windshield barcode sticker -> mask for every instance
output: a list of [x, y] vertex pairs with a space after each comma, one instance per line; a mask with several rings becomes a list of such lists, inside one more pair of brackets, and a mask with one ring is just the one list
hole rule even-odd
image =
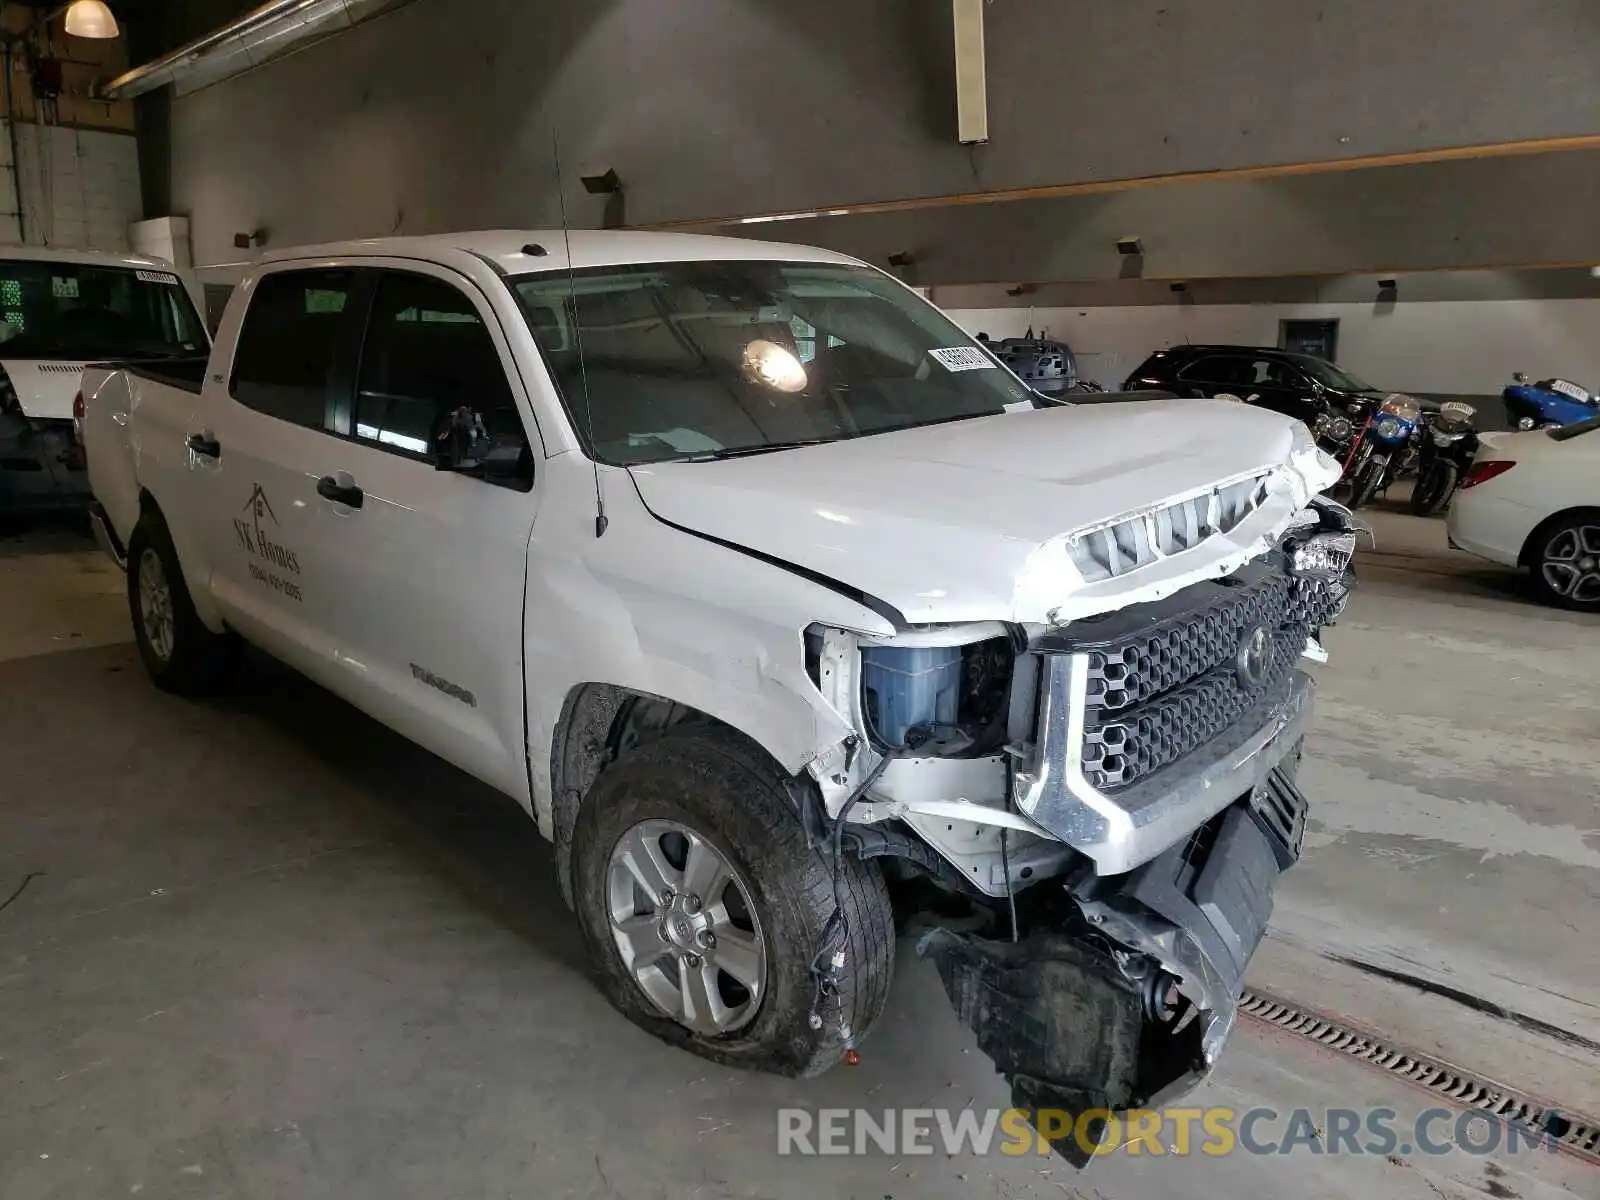
[[951, 372], [959, 372], [978, 369], [993, 369], [995, 364], [981, 351], [974, 347], [931, 348], [928, 352], [931, 357], [947, 370]]
[[136, 276], [138, 280], [144, 282], [171, 285], [176, 285], [180, 282], [174, 274], [145, 270], [136, 270]]

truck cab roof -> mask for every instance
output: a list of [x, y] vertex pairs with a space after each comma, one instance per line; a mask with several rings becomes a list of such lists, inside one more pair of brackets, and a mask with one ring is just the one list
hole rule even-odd
[[42, 261], [92, 266], [134, 269], [155, 269], [170, 272], [174, 270], [173, 264], [166, 261], [140, 256], [85, 249], [69, 249], [26, 245], [0, 244], [0, 260], [13, 261]]
[[860, 265], [850, 256], [813, 247], [710, 235], [650, 231], [531, 229], [478, 231], [413, 237], [376, 238], [288, 248], [263, 254], [262, 263], [316, 259], [378, 256], [442, 262], [461, 252], [489, 263], [497, 272], [508, 275], [653, 262], [777, 260]]

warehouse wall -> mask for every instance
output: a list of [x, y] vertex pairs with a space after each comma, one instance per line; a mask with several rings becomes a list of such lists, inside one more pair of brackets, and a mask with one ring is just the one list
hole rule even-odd
[[1588, 0], [1487, 0], [1446, 7], [1433, 0], [1348, 0], [1338, 5], [1283, 4], [1280, 0], [1129, 0], [1048, 4], [999, 0], [988, 6], [991, 143], [970, 149], [954, 143], [948, 5], [924, 0], [699, 0], [689, 5], [647, 0], [416, 0], [402, 9], [245, 75], [172, 101], [172, 206], [193, 216], [198, 262], [227, 259], [235, 231], [267, 226], [275, 243], [497, 224], [548, 224], [557, 219], [551, 157], [552, 128], [561, 135], [573, 222], [598, 224], [601, 203], [582, 194], [574, 177], [585, 163], [614, 165], [628, 186], [628, 221], [655, 222], [1086, 180], [1102, 180], [1597, 133], [1593, 62], [1600, 60], [1600, 10]]
[[[24, 229], [19, 230], [15, 208], [9, 203], [0, 204], [9, 211], [0, 215], [0, 242], [25, 242], [35, 245], [120, 251], [128, 250], [128, 226], [142, 217], [136, 140], [131, 134], [18, 123], [17, 130]], [[0, 121], [0, 160], [5, 166], [9, 193], [11, 145], [4, 121]]]
[[953, 309], [950, 314], [971, 332], [985, 331], [995, 338], [1045, 331], [1073, 346], [1082, 376], [1116, 388], [1152, 350], [1176, 344], [1210, 342], [1276, 346], [1280, 319], [1339, 319], [1338, 362], [1379, 388], [1432, 394], [1495, 395], [1518, 369], [1536, 377], [1562, 376], [1600, 389], [1600, 299], [1561, 299], [1263, 305], [1175, 304], [1089, 308], [1045, 308]]
[[[59, 17], [41, 28], [39, 9], [17, 4], [0, 4], [0, 28], [9, 38], [11, 114], [0, 108], [0, 242], [120, 251], [128, 248], [128, 224], [142, 217], [133, 108], [129, 102], [107, 102], [93, 96], [95, 83], [126, 68], [127, 56], [121, 40], [99, 41], [65, 37]], [[56, 58], [62, 63], [60, 95], [42, 102], [34, 94], [29, 54]], [[19, 163], [13, 163], [12, 116]]]
[[[1367, 168], [1334, 174], [1198, 181], [1121, 191], [743, 225], [722, 230], [822, 245], [882, 264], [891, 252], [910, 252], [921, 282], [936, 284], [1114, 279], [1129, 272], [1145, 279], [1188, 280], [1224, 277], [1600, 262], [1600, 150], [1570, 150], [1520, 156]], [[1115, 242], [1128, 235], [1139, 236], [1145, 252], [1137, 261], [1120, 257]], [[1592, 90], [1600, 123], [1599, 73]]]

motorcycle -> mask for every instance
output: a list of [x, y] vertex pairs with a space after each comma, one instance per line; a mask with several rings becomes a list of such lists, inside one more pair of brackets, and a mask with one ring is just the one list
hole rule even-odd
[[1559, 426], [1600, 415], [1600, 399], [1586, 389], [1568, 380], [1553, 378], [1529, 384], [1525, 373], [1517, 372], [1513, 375], [1513, 384], [1504, 389], [1502, 396], [1509, 426], [1521, 430]]
[[1036, 391], [1053, 398], [1076, 390], [1079, 383], [1075, 355], [1066, 343], [1050, 339], [1047, 333], [1035, 337], [1031, 327], [1024, 337], [1004, 339], [989, 346], [996, 356], [1020, 378]]
[[1408, 462], [1422, 426], [1421, 406], [1417, 400], [1400, 394], [1393, 394], [1383, 401], [1371, 415], [1349, 451], [1341, 484], [1348, 481], [1349, 507], [1358, 508], [1369, 503], [1389, 486]]
[[1448, 505], [1463, 475], [1471, 464], [1480, 444], [1475, 422], [1476, 410], [1472, 405], [1452, 400], [1442, 405], [1430, 428], [1423, 431], [1418, 446], [1418, 470], [1410, 500], [1411, 511], [1419, 515], [1432, 515], [1443, 511]]

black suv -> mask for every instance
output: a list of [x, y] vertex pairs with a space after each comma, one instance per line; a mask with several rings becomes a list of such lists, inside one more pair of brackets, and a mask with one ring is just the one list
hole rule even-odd
[[1387, 395], [1326, 360], [1309, 355], [1270, 348], [1224, 345], [1184, 345], [1154, 352], [1125, 382], [1124, 391], [1162, 389], [1184, 396], [1211, 396], [1225, 392], [1264, 408], [1293, 416], [1315, 428], [1322, 412], [1343, 413], [1359, 428], [1376, 405]]

